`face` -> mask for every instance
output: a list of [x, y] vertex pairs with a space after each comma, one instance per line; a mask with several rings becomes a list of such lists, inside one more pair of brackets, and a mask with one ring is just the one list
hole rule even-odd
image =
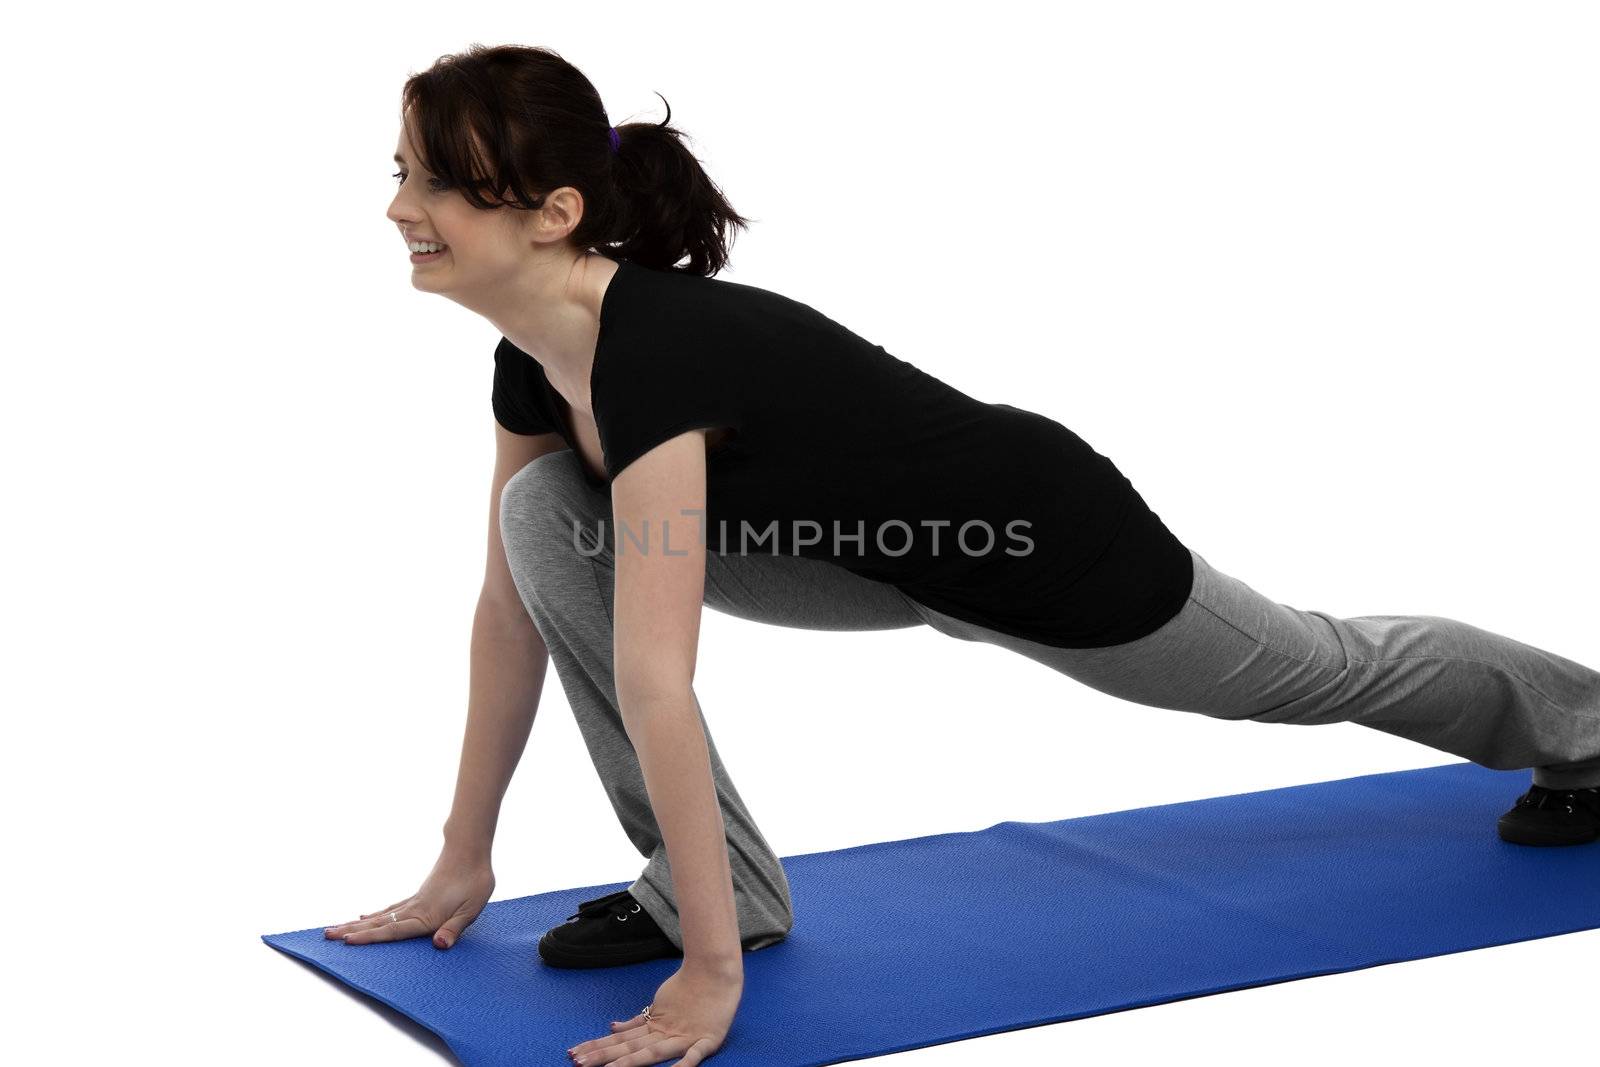
[[433, 292], [459, 292], [487, 286], [504, 277], [526, 258], [525, 246], [507, 225], [518, 212], [507, 210], [487, 211], [474, 208], [459, 191], [442, 187], [444, 183], [425, 168], [411, 148], [411, 126], [403, 127], [395, 152], [397, 192], [386, 214], [398, 227], [402, 238], [445, 245], [442, 251], [420, 254], [403, 251], [411, 260], [413, 286]]

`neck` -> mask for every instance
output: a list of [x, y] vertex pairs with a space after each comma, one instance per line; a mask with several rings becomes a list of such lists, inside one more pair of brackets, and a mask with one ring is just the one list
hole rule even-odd
[[506, 300], [502, 310], [484, 314], [511, 343], [540, 362], [549, 381], [573, 409], [592, 417], [589, 387], [599, 327], [599, 312], [603, 295], [617, 268], [614, 262], [596, 254], [583, 254], [549, 265], [532, 267], [512, 288], [514, 295]]

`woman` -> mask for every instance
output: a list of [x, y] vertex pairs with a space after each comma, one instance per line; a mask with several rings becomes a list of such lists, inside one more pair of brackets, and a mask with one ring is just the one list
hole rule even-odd
[[498, 328], [492, 395], [497, 441], [487, 572], [474, 625], [471, 698], [457, 790], [439, 861], [416, 895], [326, 933], [356, 944], [428, 935], [447, 949], [482, 910], [495, 884], [488, 859], [499, 803], [528, 736], [548, 662], [553, 661], [618, 818], [648, 864], [630, 889], [591, 901], [541, 940], [540, 955], [553, 967], [593, 967], [678, 955], [684, 962], [645, 1012], [573, 1051], [588, 1063], [698, 1061], [720, 1048], [742, 993], [742, 953], [781, 941], [794, 922], [786, 876], [718, 759], [691, 687], [702, 603], [737, 617], [818, 630], [877, 630], [926, 624], [954, 638], [1002, 645], [1101, 691], [1148, 706], [1258, 722], [1358, 722], [1497, 769], [1533, 768], [1533, 786], [1498, 823], [1502, 838], [1522, 844], [1575, 844], [1600, 838], [1600, 672], [1455, 620], [1430, 616], [1337, 617], [1273, 602], [1182, 545], [1108, 459], [1057, 422], [1011, 405], [978, 403], [804, 305], [763, 289], [720, 280], [729, 228], [745, 226], [666, 122], [610, 128], [598, 95], [583, 75], [548, 49], [476, 46], [412, 78], [405, 87], [397, 194], [388, 212], [413, 248], [413, 284], [480, 313]]

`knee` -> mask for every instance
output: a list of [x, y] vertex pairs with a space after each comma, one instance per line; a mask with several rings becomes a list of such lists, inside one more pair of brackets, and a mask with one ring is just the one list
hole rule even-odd
[[563, 449], [543, 454], [530, 461], [510, 477], [502, 488], [499, 499], [499, 514], [503, 534], [508, 524], [519, 524], [547, 509], [550, 502], [564, 497], [567, 493], [573, 476], [578, 473], [571, 449]]
[[780, 918], [778, 922], [743, 938], [741, 944], [746, 951], [756, 951], [780, 943], [787, 938], [793, 927], [793, 915], [786, 911]]
[[746, 940], [741, 947], [746, 951], [757, 951], [780, 943], [786, 939], [788, 931], [778, 934], [766, 935]]
[[575, 455], [569, 450], [560, 450], [536, 457], [508, 479], [499, 496], [499, 530], [508, 565], [519, 581], [553, 570], [564, 562], [579, 561], [603, 547], [604, 537], [586, 521], [593, 510], [583, 497], [590, 491], [582, 479]]
[[1349, 674], [1347, 666], [1336, 670], [1308, 691], [1278, 700], [1266, 707], [1250, 711], [1245, 717], [1250, 721], [1298, 725], [1321, 725], [1347, 720], [1346, 702], [1342, 698], [1342, 687]]

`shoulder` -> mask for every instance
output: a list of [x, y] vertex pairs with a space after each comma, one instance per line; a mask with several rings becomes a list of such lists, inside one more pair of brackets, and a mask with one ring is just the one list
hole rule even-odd
[[646, 267], [620, 260], [619, 267], [610, 284], [602, 311], [603, 328], [619, 342], [658, 338], [663, 334], [689, 336], [760, 329], [775, 314], [798, 311], [815, 314], [814, 309], [768, 289], [723, 277]]
[[494, 350], [493, 357], [496, 369], [502, 371], [525, 371], [527, 363], [537, 364], [534, 360], [511, 343], [508, 338], [501, 336]]
[[545, 377], [542, 364], [506, 338], [502, 336], [496, 346], [493, 357], [496, 377], [514, 383], [533, 385], [541, 384]]

